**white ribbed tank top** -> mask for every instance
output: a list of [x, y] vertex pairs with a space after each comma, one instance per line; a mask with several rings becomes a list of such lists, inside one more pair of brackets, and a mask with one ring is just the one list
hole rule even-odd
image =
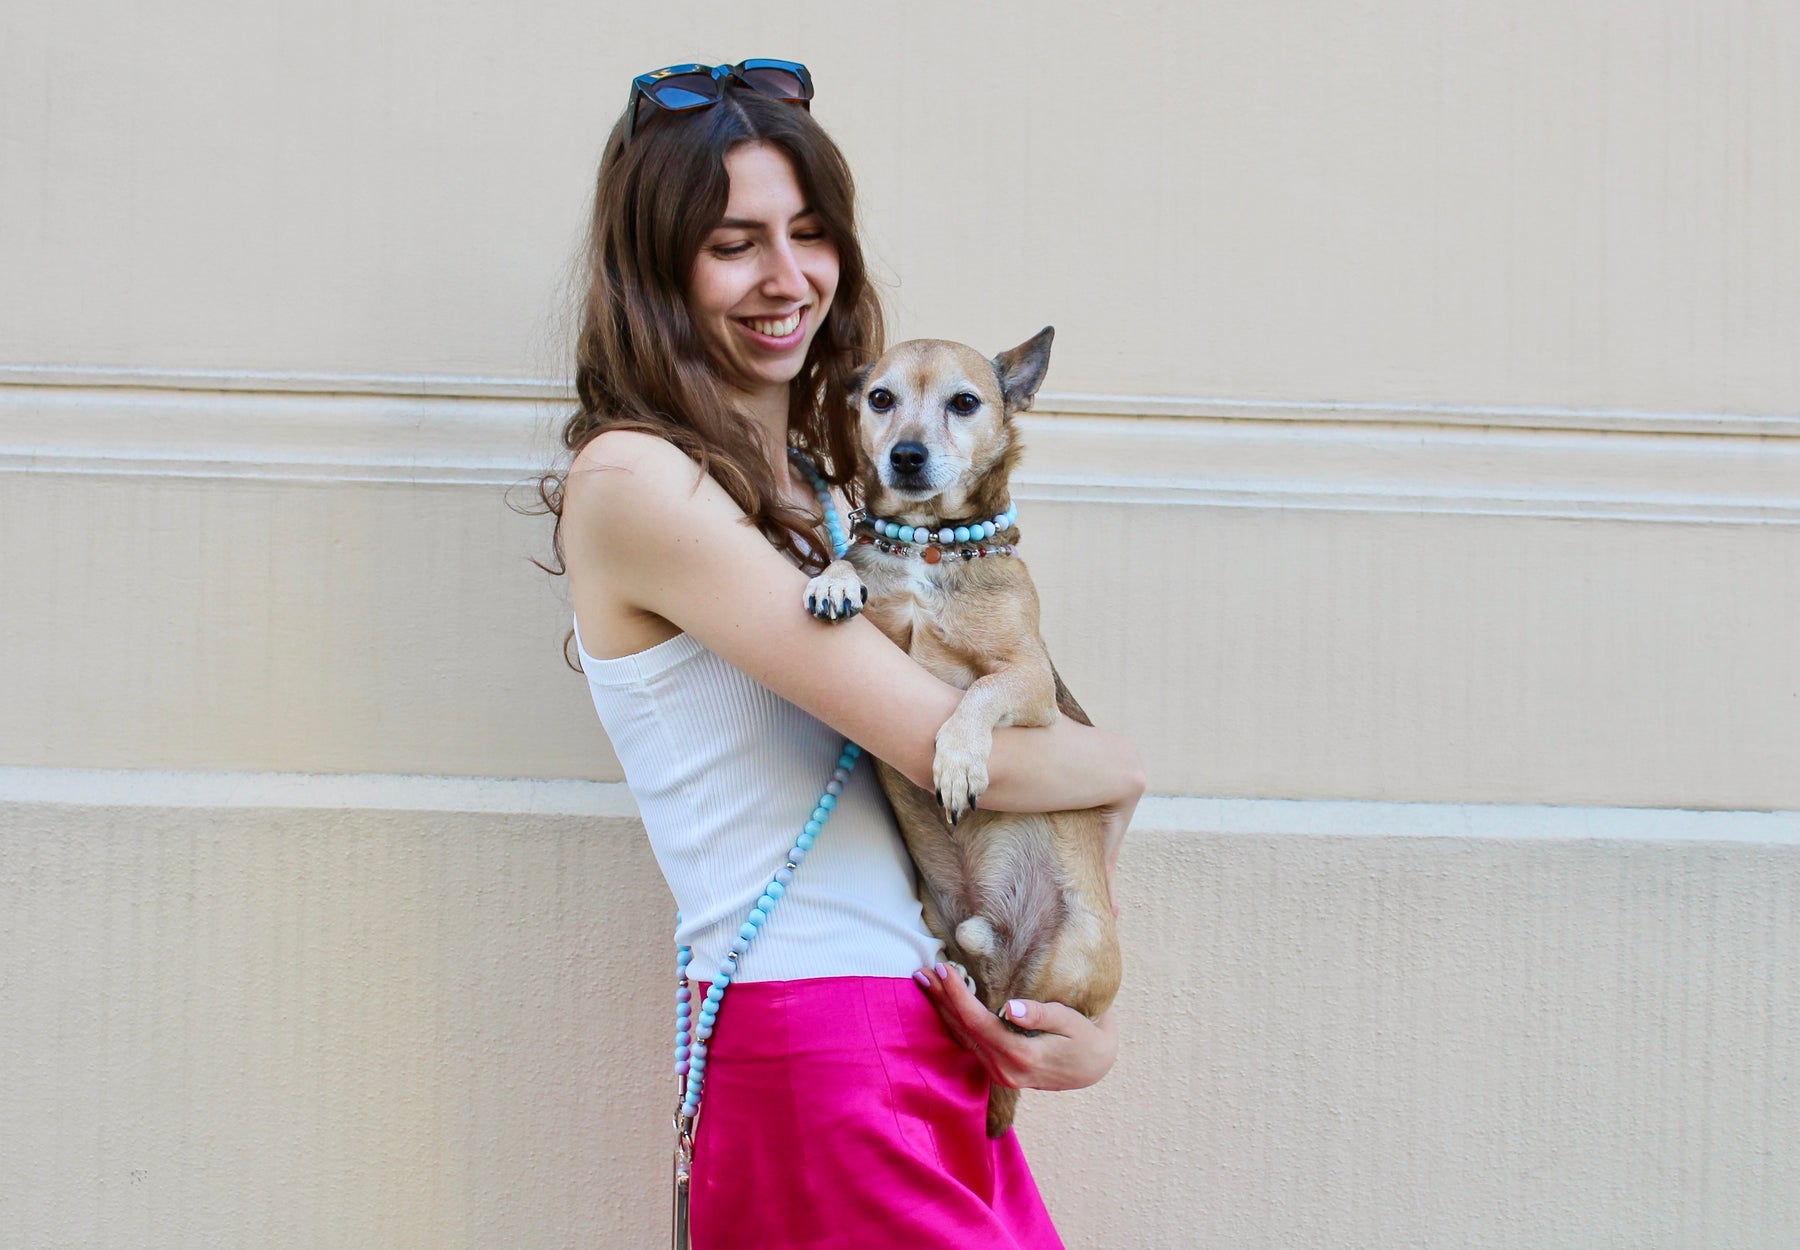
[[[619, 659], [595, 659], [576, 641], [597, 712], [623, 766], [656, 856], [682, 917], [675, 939], [690, 946], [703, 979], [716, 969], [764, 884], [781, 865], [834, 769], [843, 739], [824, 724], [758, 683], [684, 633], [646, 650]], [[906, 976], [942, 957], [942, 947], [924, 926], [913, 869], [870, 760], [865, 758], [853, 772], [825, 829], [742, 962], [738, 981], [767, 981], [839, 976]]]

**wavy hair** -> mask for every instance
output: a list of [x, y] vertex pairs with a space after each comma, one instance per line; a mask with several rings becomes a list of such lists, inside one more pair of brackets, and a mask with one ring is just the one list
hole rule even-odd
[[[837, 291], [789, 391], [788, 443], [808, 453], [830, 483], [849, 488], [856, 458], [851, 400], [856, 370], [881, 354], [883, 314], [855, 234], [854, 181], [841, 151], [803, 107], [733, 88], [716, 105], [687, 113], [652, 112], [627, 144], [623, 115], [611, 133], [600, 165], [589, 232], [574, 370], [579, 408], [563, 422], [561, 441], [570, 463], [591, 440], [608, 429], [632, 429], [656, 434], [685, 452], [727, 492], [762, 533], [811, 572], [822, 570], [830, 544], [809, 514], [783, 504], [763, 446], [749, 418], [738, 408], [690, 319], [686, 301], [686, 284], [699, 249], [725, 214], [730, 188], [724, 157], [738, 145], [760, 141], [781, 150], [791, 162], [801, 190], [838, 253]], [[557, 517], [552, 534], [553, 576], [567, 572], [561, 538], [563, 489], [568, 467], [545, 473], [537, 482], [542, 509]]]

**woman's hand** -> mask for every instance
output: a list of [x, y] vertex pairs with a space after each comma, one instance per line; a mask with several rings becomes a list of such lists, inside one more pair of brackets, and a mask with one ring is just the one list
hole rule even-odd
[[943, 962], [913, 974], [957, 1042], [976, 1055], [993, 1081], [1010, 1087], [1061, 1090], [1081, 1088], [1094, 1084], [1109, 1071], [1117, 1055], [1117, 1029], [1110, 1010], [1096, 1022], [1064, 1004], [1014, 1000], [1007, 1004], [1009, 1017], [1019, 1028], [1039, 1031], [1037, 1037], [1025, 1036], [997, 1018], [971, 993], [958, 971]]

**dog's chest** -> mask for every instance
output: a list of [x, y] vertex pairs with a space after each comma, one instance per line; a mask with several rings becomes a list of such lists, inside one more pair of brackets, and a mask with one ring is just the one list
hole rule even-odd
[[[858, 548], [850, 557], [869, 592], [868, 615], [891, 639], [944, 678], [964, 686], [974, 673], [939, 671], [941, 662], [949, 658], [945, 635], [956, 615], [955, 572], [917, 559], [896, 558]], [[960, 670], [965, 666], [951, 663], [948, 668]]]

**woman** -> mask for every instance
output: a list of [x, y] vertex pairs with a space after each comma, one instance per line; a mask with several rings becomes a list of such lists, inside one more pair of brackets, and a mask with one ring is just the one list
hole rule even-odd
[[[788, 449], [801, 448], [837, 487], [850, 477], [852, 371], [881, 351], [881, 317], [854, 232], [853, 186], [842, 156], [809, 115], [810, 77], [791, 63], [747, 62], [732, 68], [679, 67], [640, 78], [601, 161], [590, 243], [590, 280], [577, 356], [579, 411], [563, 430], [573, 465], [546, 496], [557, 514], [556, 548], [570, 574], [579, 657], [682, 915], [677, 940], [692, 949], [694, 980], [709, 981], [824, 788], [846, 738], [928, 785], [935, 733], [960, 698], [860, 618], [826, 625], [802, 611], [803, 587], [829, 550], [818, 499]], [[870, 767], [844, 779], [831, 822], [738, 967], [712, 1038], [694, 1161], [692, 1228], [696, 1247], [1060, 1246], [1012, 1133], [988, 1141], [982, 1118], [988, 1080], [1052, 1090], [1092, 1084], [1112, 1065], [1116, 1030], [1056, 1004], [1008, 1005], [1029, 1038], [988, 1014], [952, 971], [922, 921], [907, 857]], [[985, 806], [1003, 810], [1106, 809], [1112, 856], [1143, 786], [1137, 753], [1119, 736], [1061, 719], [1051, 727], [996, 732]]]

